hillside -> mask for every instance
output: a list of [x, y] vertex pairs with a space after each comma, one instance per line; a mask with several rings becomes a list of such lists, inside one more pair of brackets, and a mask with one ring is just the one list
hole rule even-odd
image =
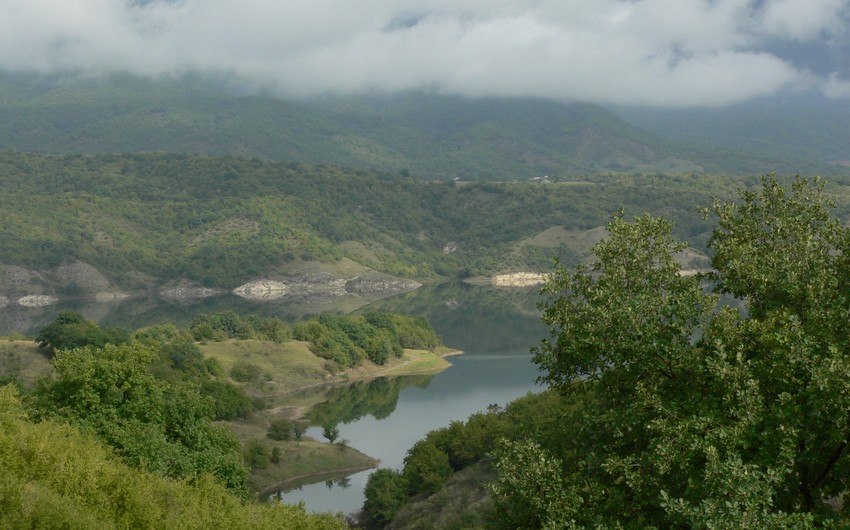
[[706, 148], [731, 149], [772, 158], [789, 158], [831, 164], [821, 170], [827, 174], [841, 171], [840, 166], [850, 164], [850, 106], [825, 99], [800, 96], [759, 100], [719, 109], [694, 108], [690, 109], [648, 109], [628, 108], [616, 109], [616, 113], [634, 126], [663, 138], [674, 138], [689, 145], [700, 145]]
[[[685, 134], [666, 134], [662, 126], [649, 133], [597, 105], [556, 103], [532, 99], [469, 99], [419, 92], [338, 98], [328, 96], [302, 100], [285, 100], [246, 94], [217, 80], [192, 77], [154, 81], [118, 74], [100, 77], [65, 75], [43, 76], [0, 72], [0, 148], [56, 154], [81, 153], [134, 153], [144, 151], [240, 156], [271, 160], [344, 166], [362, 170], [403, 171], [425, 179], [513, 180], [545, 175], [561, 177], [612, 172], [699, 172], [757, 174], [772, 171], [820, 171], [817, 138], [807, 143], [815, 152], [795, 150], [796, 159], [780, 148], [762, 152], [747, 144], [701, 145], [698, 138]], [[699, 131], [702, 122], [694, 121], [686, 125]], [[785, 139], [792, 144], [801, 141], [799, 137]]]
[[[549, 270], [554, 255], [569, 265], [582, 261], [611, 213], [621, 207], [632, 213], [647, 211], [676, 219], [676, 233], [700, 249], [704, 243], [708, 224], [695, 208], [710, 204], [713, 196], [730, 197], [737, 187], [754, 185], [756, 179], [689, 176], [604, 176], [581, 181], [496, 183], [430, 182], [384, 173], [250, 159], [158, 154], [50, 156], [7, 152], [0, 154], [0, 205], [4, 212], [0, 243], [2, 295], [9, 299], [30, 294], [77, 294], [130, 289], [171, 288], [233, 289], [253, 280], [280, 280], [309, 286], [311, 281], [332, 290], [361, 293], [388, 287], [395, 281], [377, 273], [421, 280], [527, 270]], [[842, 186], [832, 186], [835, 193], [844, 193]], [[848, 202], [838, 194], [840, 205]]]

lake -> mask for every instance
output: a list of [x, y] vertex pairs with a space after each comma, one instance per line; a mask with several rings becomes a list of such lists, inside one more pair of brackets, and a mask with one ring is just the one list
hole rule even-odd
[[[538, 374], [528, 351], [547, 333], [536, 310], [537, 289], [481, 287], [452, 282], [434, 286], [426, 286], [409, 293], [373, 302], [367, 307], [426, 317], [447, 345], [465, 351], [464, 355], [449, 358], [453, 366], [437, 375], [356, 384], [338, 389], [333, 402], [314, 413], [325, 421], [330, 418], [339, 423], [340, 437], [349, 441], [350, 446], [381, 460], [381, 467], [401, 468], [407, 450], [430, 430], [446, 426], [453, 420], [466, 420], [471, 414], [486, 410], [491, 403], [503, 406], [514, 399], [541, 388], [534, 383]], [[185, 327], [195, 314], [230, 309], [244, 314], [254, 313], [293, 321], [321, 310], [339, 310], [332, 305], [323, 308], [295, 306], [284, 301], [252, 302], [233, 296], [223, 296], [191, 302], [178, 302], [148, 297], [97, 305], [91, 301], [71, 301], [46, 308], [29, 308], [19, 315], [2, 315], [6, 333], [13, 331], [32, 333], [52, 321], [59, 309], [74, 309], [105, 326], [119, 326], [131, 329], [169, 321]], [[353, 513], [362, 507], [364, 486], [371, 470], [302, 487], [280, 495], [287, 502], [304, 502], [308, 510]], [[312, 427], [306, 435], [321, 440], [321, 427]]]

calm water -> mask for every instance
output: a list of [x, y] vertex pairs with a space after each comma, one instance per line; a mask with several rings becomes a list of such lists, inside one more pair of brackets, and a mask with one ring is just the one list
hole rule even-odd
[[[464, 420], [473, 413], [486, 410], [490, 404], [504, 405], [508, 402], [540, 387], [533, 384], [537, 373], [528, 353], [491, 355], [486, 352], [470, 352], [463, 356], [451, 358], [454, 366], [432, 378], [426, 388], [409, 387], [401, 390], [395, 411], [383, 420], [368, 416], [348, 424], [339, 424], [340, 437], [349, 440], [352, 447], [381, 460], [381, 467], [401, 468], [406, 451], [429, 431], [448, 425], [452, 420]], [[361, 508], [364, 500], [363, 492], [370, 470], [350, 475], [345, 481], [321, 482], [285, 493], [280, 497], [286, 502], [303, 501], [309, 510], [355, 512]], [[307, 434], [321, 441], [321, 428], [312, 427]]]
[[[381, 467], [401, 468], [406, 451], [430, 430], [446, 426], [453, 420], [463, 420], [493, 404], [503, 405], [516, 398], [541, 388], [533, 383], [538, 375], [528, 350], [546, 334], [535, 308], [537, 297], [535, 289], [496, 289], [452, 283], [425, 287], [407, 294], [371, 303], [368, 307], [426, 317], [448, 345], [466, 351], [464, 355], [450, 358], [452, 367], [435, 376], [381, 380], [340, 389], [333, 402], [316, 411], [318, 425], [329, 417], [339, 421], [340, 437], [349, 441], [352, 447], [381, 460]], [[152, 297], [107, 304], [79, 301], [46, 308], [18, 310], [9, 306], [0, 311], [1, 333], [16, 331], [31, 334], [52, 321], [60, 308], [71, 308], [104, 325], [134, 329], [147, 325], [170, 321], [184, 327], [196, 313], [230, 310], [276, 316], [292, 321], [323, 310], [339, 310], [331, 304], [320, 308], [299, 306], [283, 301], [261, 303], [225, 296], [194, 302], [177, 303]], [[286, 502], [303, 501], [309, 510], [353, 513], [362, 507], [363, 491], [370, 470], [341, 479], [304, 486], [281, 495]], [[306, 435], [321, 440], [321, 428], [312, 427]]]
[[[347, 423], [339, 423], [340, 437], [349, 440], [352, 447], [381, 460], [380, 466], [400, 469], [407, 450], [429, 431], [446, 426], [453, 420], [466, 420], [472, 413], [485, 411], [490, 404], [503, 405], [529, 392], [542, 390], [535, 382], [538, 373], [529, 353], [530, 347], [538, 343], [545, 333], [535, 310], [536, 290], [495, 290], [487, 288], [447, 285], [389, 300], [376, 305], [402, 312], [405, 305], [414, 314], [426, 316], [447, 344], [465, 350], [465, 355], [450, 358], [453, 366], [419, 386], [401, 386], [394, 411], [387, 417], [368, 415]], [[342, 480], [321, 482], [282, 493], [281, 498], [287, 502], [303, 501], [309, 510], [351, 513], [359, 510], [364, 502], [363, 492], [370, 470], [351, 475]], [[321, 428], [313, 427], [307, 434], [321, 440]]]

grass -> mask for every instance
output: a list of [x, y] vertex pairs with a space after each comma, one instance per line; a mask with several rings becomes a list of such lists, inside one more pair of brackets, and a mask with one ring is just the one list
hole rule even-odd
[[237, 361], [244, 361], [257, 366], [262, 370], [264, 376], [262, 380], [247, 384], [246, 390], [256, 395], [272, 396], [284, 394], [306, 386], [330, 382], [332, 376], [327, 367], [327, 361], [315, 356], [309, 349], [307, 342], [291, 341], [285, 343], [251, 340], [227, 340], [229, 341], [201, 343], [200, 347], [205, 356], [215, 358], [228, 374]]
[[333, 373], [329, 362], [316, 356], [309, 350], [308, 343], [300, 341], [281, 343], [251, 340], [230, 340], [222, 342], [210, 342], [199, 345], [205, 355], [217, 359], [227, 374], [239, 360], [256, 365], [262, 370], [263, 379], [246, 384], [246, 390], [255, 395], [267, 397], [277, 402], [286, 395], [298, 390], [378, 377], [432, 373], [437, 373], [452, 365], [442, 357], [455, 351], [447, 347], [435, 352], [420, 350], [406, 350], [401, 358], [392, 357], [385, 365], [379, 366], [366, 360], [361, 366], [342, 372]]

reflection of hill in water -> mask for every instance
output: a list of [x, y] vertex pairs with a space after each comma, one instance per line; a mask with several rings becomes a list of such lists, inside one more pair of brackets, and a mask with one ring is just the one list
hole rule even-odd
[[427, 387], [433, 375], [407, 376], [389, 378], [383, 377], [368, 381], [355, 382], [347, 386], [332, 387], [325, 395], [325, 401], [314, 406], [309, 413], [308, 417], [312, 425], [335, 425], [339, 423], [350, 423], [366, 416], [370, 415], [379, 420], [387, 417], [394, 412], [398, 401], [399, 394], [402, 389], [415, 386], [421, 388]]
[[173, 322], [179, 327], [186, 327], [196, 314], [232, 310], [238, 313], [277, 317], [292, 322], [324, 312], [344, 313], [369, 308], [425, 317], [437, 331], [447, 345], [472, 353], [479, 351], [511, 353], [525, 352], [545, 335], [545, 328], [540, 322], [536, 304], [539, 298], [536, 288], [498, 288], [467, 285], [459, 281], [422, 287], [414, 291], [369, 303], [369, 298], [356, 296], [342, 297], [331, 303], [297, 303], [284, 300], [264, 302], [251, 301], [231, 295], [180, 301], [165, 299], [153, 295], [108, 302], [96, 302], [92, 300], [68, 300], [46, 308], [24, 308], [13, 304], [0, 309], [0, 335], [15, 331], [33, 334], [54, 320], [60, 309], [72, 309], [80, 312], [87, 318], [109, 327], [121, 327], [132, 330], [158, 323]]
[[373, 303], [368, 307], [377, 309], [425, 317], [442, 337], [444, 343], [471, 353], [478, 351], [513, 353], [526, 352], [545, 336], [546, 328], [541, 322], [536, 305], [540, 297], [537, 288], [501, 288], [474, 286], [458, 282], [424, 286], [415, 291]]
[[115, 301], [99, 302], [92, 299], [63, 300], [52, 306], [37, 308], [28, 308], [12, 303], [0, 309], [0, 335], [15, 332], [33, 334], [54, 320], [58, 312], [63, 309], [72, 309], [81, 313], [88, 319], [109, 327], [121, 327], [132, 330], [159, 323], [171, 322], [180, 327], [186, 327], [197, 314], [232, 310], [240, 314], [253, 314], [263, 316], [273, 316], [292, 322], [327, 312], [351, 312], [369, 303], [374, 297], [352, 295], [319, 299], [285, 299], [265, 301], [253, 301], [229, 294], [220, 296], [182, 300], [163, 298], [154, 293]]

